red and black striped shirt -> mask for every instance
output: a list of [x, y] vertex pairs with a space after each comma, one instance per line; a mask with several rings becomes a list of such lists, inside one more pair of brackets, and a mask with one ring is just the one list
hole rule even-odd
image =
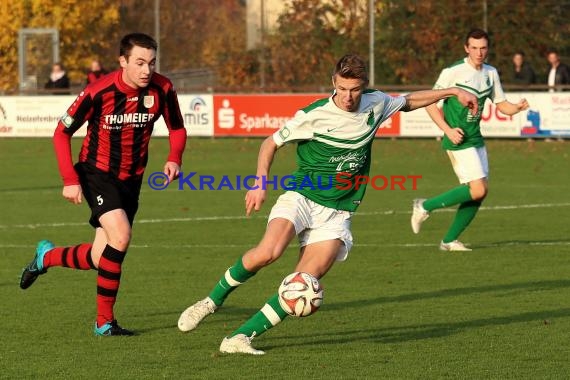
[[142, 176], [148, 160], [148, 146], [154, 124], [159, 117], [163, 116], [169, 132], [170, 142], [170, 154], [166, 161], [172, 161], [181, 165], [182, 154], [186, 143], [186, 132], [176, 93], [169, 79], [155, 72], [146, 88], [133, 89], [122, 80], [122, 70], [117, 70], [103, 77], [96, 82], [87, 86], [79, 95], [60, 120], [54, 134], [54, 142], [60, 173], [66, 186], [80, 183], [71, 158], [71, 136], [87, 121], [87, 132], [83, 142], [78, 162], [85, 162], [103, 171], [108, 172], [123, 180]]

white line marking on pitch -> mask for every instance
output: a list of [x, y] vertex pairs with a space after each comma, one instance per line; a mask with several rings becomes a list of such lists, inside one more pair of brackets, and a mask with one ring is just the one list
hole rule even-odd
[[[200, 217], [171, 218], [159, 219], [142, 219], [136, 220], [136, 224], [147, 224], [161, 223], [184, 222], [210, 221], [229, 220], [236, 220], [249, 219], [245, 216], [204, 216]], [[87, 226], [88, 222], [58, 222], [56, 223], [18, 224], [12, 225], [0, 225], [0, 229], [21, 228], [29, 229], [66, 227], [83, 226]], [[569, 207], [570, 203], [546, 203], [543, 204], [512, 205], [481, 207], [481, 210], [488, 211], [526, 209], [564, 207]], [[357, 216], [369, 216], [382, 215], [405, 214], [411, 214], [411, 211], [383, 210], [385, 211], [359, 212], [354, 213]], [[455, 208], [437, 210], [434, 212], [456, 212]], [[265, 219], [269, 215], [256, 215], [249, 218], [261, 218]]]

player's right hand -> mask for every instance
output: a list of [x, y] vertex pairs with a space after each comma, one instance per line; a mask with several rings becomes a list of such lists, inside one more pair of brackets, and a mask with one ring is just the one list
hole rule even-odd
[[64, 198], [71, 202], [75, 204], [80, 204], [82, 201], [82, 189], [80, 185], [67, 185], [69, 186], [64, 186], [63, 189], [62, 194]]
[[253, 190], [249, 190], [246, 194], [245, 200], [246, 216], [250, 216], [252, 211], [252, 210], [259, 211], [266, 198], [266, 190], [261, 188], [261, 186], [257, 187], [259, 188]]
[[462, 143], [464, 135], [464, 131], [460, 128], [450, 128], [446, 133], [447, 136], [454, 145], [458, 145]]
[[469, 109], [470, 109], [471, 114], [475, 116], [478, 112], [478, 101], [476, 96], [462, 89], [459, 89], [459, 93], [457, 96], [458, 100], [461, 104]]

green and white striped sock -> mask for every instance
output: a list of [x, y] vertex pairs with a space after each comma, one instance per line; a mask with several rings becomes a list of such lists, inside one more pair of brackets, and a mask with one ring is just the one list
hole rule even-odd
[[230, 293], [250, 278], [254, 276], [257, 272], [251, 272], [244, 268], [241, 256], [233, 266], [228, 269], [221, 278], [209, 295], [209, 296], [217, 306], [221, 306]]
[[230, 334], [230, 337], [240, 334], [244, 334], [249, 337], [258, 336], [275, 326], [285, 319], [288, 314], [283, 309], [279, 303], [277, 293], [275, 293], [260, 310], [236, 330]]

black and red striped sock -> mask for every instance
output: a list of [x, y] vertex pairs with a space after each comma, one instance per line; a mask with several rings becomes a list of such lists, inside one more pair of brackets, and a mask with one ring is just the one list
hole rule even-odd
[[121, 270], [121, 266], [126, 253], [118, 250], [106, 244], [99, 262], [97, 281], [97, 326], [100, 327], [107, 322], [111, 322], [114, 318], [113, 309], [120, 284]]
[[67, 267], [82, 270], [96, 269], [96, 268], [92, 260], [91, 254], [92, 244], [88, 243], [85, 243], [69, 247], [58, 247], [54, 248], [45, 254], [43, 261], [44, 268], [47, 268], [55, 266]]

